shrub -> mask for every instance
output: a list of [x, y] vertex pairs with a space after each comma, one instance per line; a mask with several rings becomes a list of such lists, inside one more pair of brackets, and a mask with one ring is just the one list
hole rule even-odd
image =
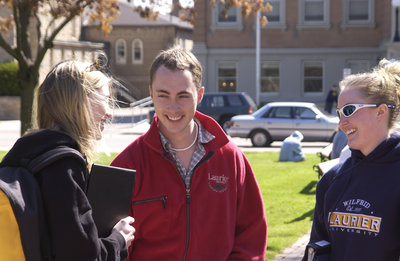
[[21, 92], [21, 90], [18, 85], [17, 80], [18, 64], [14, 62], [7, 62], [5, 63], [1, 63], [0, 66], [0, 96], [20, 96]]

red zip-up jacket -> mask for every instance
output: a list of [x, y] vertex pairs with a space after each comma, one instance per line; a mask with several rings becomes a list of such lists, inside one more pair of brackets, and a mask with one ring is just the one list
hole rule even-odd
[[191, 184], [190, 190], [186, 191], [184, 182], [177, 170], [170, 156], [162, 147], [157, 126], [159, 119], [155, 116], [148, 132], [139, 137], [115, 158], [111, 165], [133, 169], [137, 171], [130, 213], [135, 219], [135, 239], [129, 251], [129, 259], [140, 261], [150, 260], [159, 261], [177, 260], [198, 261], [249, 260], [265, 260], [267, 236], [267, 223], [261, 194], [252, 169], [247, 159], [234, 143], [230, 141], [216, 121], [206, 115], [196, 112], [195, 116], [200, 122], [216, 138], [203, 145], [207, 153], [195, 168]]

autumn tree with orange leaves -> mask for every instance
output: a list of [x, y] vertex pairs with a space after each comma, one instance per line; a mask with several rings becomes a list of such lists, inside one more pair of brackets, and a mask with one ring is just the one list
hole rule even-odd
[[[89, 15], [92, 20], [100, 22], [101, 29], [106, 34], [111, 31], [111, 21], [116, 19], [119, 11], [119, 7], [118, 0], [6, 0], [0, 0], [0, 8], [8, 8], [10, 12], [9, 16], [0, 16], [0, 48], [2, 48], [16, 60], [19, 66], [18, 77], [18, 85], [21, 89], [21, 135], [30, 127], [31, 121], [34, 92], [39, 80], [39, 69], [47, 51], [53, 47], [53, 41], [61, 30], [76, 16], [82, 15], [84, 11], [89, 10]], [[230, 8], [234, 6], [242, 8], [243, 15], [247, 16], [258, 11], [267, 12], [271, 10], [271, 6], [263, 0], [210, 0], [210, 4], [215, 7], [218, 1], [226, 9], [221, 12], [225, 12]], [[150, 19], [157, 19], [158, 13], [156, 10], [157, 5], [173, 2], [170, 0], [141, 0], [141, 2], [146, 4], [135, 9], [141, 16]], [[183, 11], [180, 18], [193, 24], [195, 15], [194, 6], [196, 0], [193, 0], [191, 5], [184, 5], [180, 3], [189, 1], [182, 1], [174, 0], [175, 6]], [[10, 29], [15, 31], [15, 45], [11, 45], [5, 40]], [[45, 25], [41, 23], [40, 19], [41, 15], [45, 15], [51, 21]], [[266, 17], [261, 17], [261, 24], [267, 24]], [[37, 42], [37, 46], [32, 44], [33, 40]]]
[[[94, 20], [99, 20], [103, 31], [108, 32], [111, 30], [110, 22], [117, 17], [119, 6], [117, 0], [75, 0], [71, 1], [43, 0], [0, 0], [0, 7], [9, 9], [9, 16], [4, 16], [0, 17], [0, 47], [2, 48], [16, 60], [19, 66], [18, 75], [18, 84], [21, 89], [21, 135], [30, 127], [34, 92], [39, 80], [39, 69], [47, 51], [53, 46], [53, 42], [58, 33], [76, 16], [81, 15], [86, 8], [90, 8], [89, 14]], [[10, 45], [5, 39], [10, 30], [14, 30], [15, 34], [15, 45]], [[46, 26], [48, 28], [40, 28], [43, 26], [40, 20], [40, 15], [45, 15], [50, 21]], [[31, 43], [37, 41], [37, 46]], [[41, 32], [46, 32], [43, 36]]]
[[[267, 13], [271, 11], [272, 7], [267, 0], [208, 0], [211, 6], [215, 8], [218, 2], [224, 7], [222, 10], [222, 16], [227, 16], [227, 12], [230, 8], [235, 7], [241, 7], [243, 17], [248, 17], [251, 13], [255, 14], [259, 11], [262, 13]], [[174, 0], [178, 9], [184, 11], [180, 13], [180, 19], [186, 21], [194, 25], [194, 18], [196, 15], [194, 8], [195, 3], [198, 1], [205, 1], [203, 0], [188, 0], [184, 1]], [[151, 19], [157, 19], [159, 12], [154, 11], [158, 5], [168, 2], [168, 0], [142, 0], [142, 2], [148, 3], [144, 6], [138, 6], [134, 9], [144, 18]], [[268, 21], [265, 15], [260, 17], [260, 22], [262, 26], [266, 25]], [[181, 3], [183, 2], [187, 3], [184, 5]]]

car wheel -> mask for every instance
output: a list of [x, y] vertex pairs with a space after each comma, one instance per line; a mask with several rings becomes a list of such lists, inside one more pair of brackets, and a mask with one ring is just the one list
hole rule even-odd
[[272, 141], [269, 135], [266, 131], [258, 130], [259, 131], [255, 131], [251, 136], [251, 141], [254, 147], [265, 147], [270, 145]]

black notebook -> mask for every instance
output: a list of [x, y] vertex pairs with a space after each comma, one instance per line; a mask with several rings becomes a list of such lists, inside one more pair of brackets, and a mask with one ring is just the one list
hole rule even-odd
[[93, 218], [98, 230], [99, 237], [106, 237], [110, 235], [112, 229], [119, 220], [128, 216], [136, 172], [135, 170], [97, 164], [93, 164], [90, 174], [89, 179], [87, 194], [88, 199], [91, 205]]

